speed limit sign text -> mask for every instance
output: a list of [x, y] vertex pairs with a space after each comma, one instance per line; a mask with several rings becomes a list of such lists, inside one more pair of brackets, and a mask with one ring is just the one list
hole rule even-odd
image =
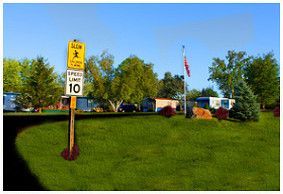
[[83, 89], [84, 75], [84, 71], [82, 70], [72, 70], [68, 69], [66, 73], [66, 82], [65, 91], [65, 95], [74, 96], [82, 96], [83, 94]]

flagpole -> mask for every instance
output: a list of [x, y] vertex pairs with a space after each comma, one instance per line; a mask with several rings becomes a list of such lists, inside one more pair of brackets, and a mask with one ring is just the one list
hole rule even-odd
[[187, 110], [186, 109], [186, 71], [184, 63], [185, 57], [185, 47], [183, 44], [183, 64], [182, 62], [183, 66], [183, 70], [184, 82], [184, 116], [186, 117]]

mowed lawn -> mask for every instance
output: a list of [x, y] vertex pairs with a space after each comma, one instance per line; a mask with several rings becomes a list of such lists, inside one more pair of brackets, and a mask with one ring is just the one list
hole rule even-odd
[[38, 125], [26, 130], [19, 134], [16, 141], [16, 145], [20, 153], [27, 162], [31, 170], [38, 178], [41, 184], [48, 190], [280, 190], [279, 157], [279, 135], [280, 131], [279, 118], [274, 118], [272, 113], [261, 113], [260, 122], [250, 122], [246, 123], [227, 121], [187, 119], [180, 115], [173, 117], [169, 119], [158, 115], [154, 116], [147, 116], [112, 118], [98, 118], [76, 121], [76, 136], [80, 151], [78, 159], [74, 161], [66, 161], [60, 155], [61, 151], [67, 146], [68, 121]]

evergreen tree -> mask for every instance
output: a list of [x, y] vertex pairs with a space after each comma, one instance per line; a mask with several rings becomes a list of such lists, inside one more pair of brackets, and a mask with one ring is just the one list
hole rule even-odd
[[35, 60], [32, 60], [31, 64], [29, 64], [30, 72], [26, 74], [27, 78], [23, 73], [23, 88], [22, 93], [17, 100], [19, 104], [20, 104], [24, 107], [33, 107], [37, 109], [41, 112], [41, 108], [45, 106], [52, 105], [58, 101], [63, 92], [62, 88], [58, 82], [58, 75], [54, 71], [54, 67], [49, 67], [49, 64], [46, 63], [43, 57], [39, 57]]
[[235, 103], [231, 110], [230, 109], [229, 116], [232, 118], [238, 119], [242, 121], [253, 120], [257, 121], [259, 118], [259, 105], [256, 100], [256, 96], [253, 93], [249, 86], [243, 81], [239, 81], [237, 85], [235, 85], [235, 93], [234, 100], [235, 98]]

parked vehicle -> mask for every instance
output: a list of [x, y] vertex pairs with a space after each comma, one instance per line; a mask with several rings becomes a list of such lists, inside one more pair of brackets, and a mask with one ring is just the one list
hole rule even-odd
[[124, 104], [120, 105], [120, 106], [118, 110], [120, 112], [138, 112], [138, 109], [135, 105], [131, 104]]

